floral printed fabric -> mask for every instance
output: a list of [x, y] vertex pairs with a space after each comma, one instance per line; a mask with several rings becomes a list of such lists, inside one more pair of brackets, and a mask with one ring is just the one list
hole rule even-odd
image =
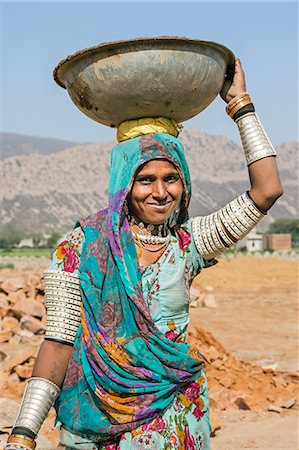
[[[98, 447], [62, 428], [61, 441], [71, 449], [82, 449], [89, 450], [99, 448], [103, 450], [141, 450], [145, 448], [149, 450], [168, 450], [175, 449], [186, 450], [209, 449], [209, 438], [210, 432], [208, 395], [205, 375], [203, 371], [198, 379], [182, 389], [166, 412], [132, 431], [124, 433], [116, 443]], [[182, 342], [186, 340], [186, 331], [189, 320], [189, 287], [198, 269], [197, 264], [198, 255], [192, 236], [191, 219], [176, 230], [176, 234], [172, 239], [171, 244], [157, 261], [143, 268], [142, 281], [146, 300], [156, 324], [167, 337], [176, 342]], [[84, 234], [79, 226], [64, 238], [72, 245], [76, 243], [78, 254], [80, 256]], [[111, 333], [114, 325], [114, 319], [112, 307], [108, 304], [104, 312], [105, 316], [104, 321], [111, 324]], [[52, 266], [52, 270], [64, 270], [54, 251]], [[169, 289], [169, 283], [175, 288], [171, 293], [171, 303], [166, 293]], [[181, 291], [176, 288], [180, 285]]]
[[[196, 423], [202, 423], [202, 432], [208, 440], [207, 430], [208, 416], [205, 411], [204, 390], [197, 381], [203, 374], [203, 360], [199, 353], [185, 341], [184, 336], [188, 313], [188, 287], [192, 279], [205, 264], [198, 252], [195, 259], [190, 231], [184, 228], [187, 220], [191, 189], [190, 176], [181, 143], [170, 135], [154, 134], [124, 142], [113, 149], [110, 170], [109, 199], [108, 208], [81, 220], [80, 225], [84, 233], [84, 241], [78, 268], [82, 295], [82, 324], [77, 333], [73, 351], [60, 395], [55, 404], [58, 420], [63, 424], [63, 428], [97, 448], [108, 445], [117, 448], [121, 440], [149, 422], [165, 415], [179, 400], [184, 412], [176, 427], [180, 448], [186, 448], [193, 443], [195, 429], [191, 429], [186, 419], [188, 407]], [[160, 302], [160, 318], [154, 317], [147, 301], [143, 281], [147, 277], [138, 264], [136, 249], [123, 205], [132, 185], [135, 173], [141, 165], [155, 158], [166, 158], [178, 169], [184, 188], [184, 192], [177, 221], [178, 227], [173, 229], [175, 254], [165, 261], [169, 268], [159, 283], [159, 270], [148, 270], [149, 281], [148, 292], [153, 295], [153, 302]], [[64, 242], [56, 256], [66, 262], [71, 261], [74, 251], [69, 249], [74, 246]], [[70, 270], [75, 270], [75, 264], [69, 264]], [[154, 296], [151, 285], [157, 288]], [[66, 260], [68, 254], [71, 258]]]
[[82, 231], [80, 227], [77, 227], [66, 235], [59, 243], [57, 248], [52, 256], [52, 263], [49, 270], [62, 270], [67, 272], [74, 273], [78, 274], [78, 269], [79, 261], [82, 250], [82, 245], [84, 240], [84, 236]]

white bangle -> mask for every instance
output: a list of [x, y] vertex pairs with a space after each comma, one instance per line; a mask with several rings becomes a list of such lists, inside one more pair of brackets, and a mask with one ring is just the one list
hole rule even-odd
[[13, 428], [20, 427], [27, 428], [37, 435], [39, 430], [51, 407], [60, 393], [60, 388], [54, 383], [46, 379], [37, 377], [34, 377], [29, 379], [25, 389], [20, 408]]
[[254, 162], [263, 158], [271, 156], [277, 156], [277, 153], [271, 143], [258, 117], [253, 111], [242, 116], [235, 121], [238, 127], [247, 163], [248, 166]]
[[230, 236], [238, 241], [244, 238], [264, 216], [256, 207], [246, 193], [244, 193], [218, 211], [210, 215], [203, 217], [195, 217], [192, 221], [192, 230], [194, 241], [200, 255], [205, 259], [210, 259], [214, 257], [236, 243]]

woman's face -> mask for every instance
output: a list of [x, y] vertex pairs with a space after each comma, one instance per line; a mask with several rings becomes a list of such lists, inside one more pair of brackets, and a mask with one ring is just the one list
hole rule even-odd
[[179, 207], [182, 198], [183, 190], [183, 185], [178, 172], [174, 165], [166, 159], [159, 159], [150, 161], [144, 165], [135, 177], [133, 185], [128, 200], [131, 213], [138, 219], [146, 224], [150, 223], [156, 225], [161, 224], [167, 221], [175, 209]]

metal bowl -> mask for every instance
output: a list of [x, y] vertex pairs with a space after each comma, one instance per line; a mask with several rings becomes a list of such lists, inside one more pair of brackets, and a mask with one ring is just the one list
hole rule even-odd
[[226, 73], [233, 73], [235, 57], [229, 49], [217, 43], [185, 38], [164, 36], [153, 38], [143, 38], [105, 43], [80, 51], [61, 61], [54, 70], [54, 79], [61, 86], [67, 90], [72, 100], [81, 111], [93, 120], [111, 127], [116, 127], [125, 120], [161, 116], [174, 119], [178, 123], [189, 119], [204, 110], [215, 98], [222, 88]]

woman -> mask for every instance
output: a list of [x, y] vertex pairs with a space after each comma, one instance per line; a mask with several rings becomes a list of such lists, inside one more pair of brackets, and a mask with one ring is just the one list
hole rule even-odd
[[225, 83], [221, 95], [228, 104], [227, 112], [238, 123], [249, 169], [251, 189], [215, 213], [205, 217], [188, 218], [191, 184], [187, 163], [173, 123], [167, 119], [149, 120], [153, 129], [132, 126], [131, 121], [122, 125], [118, 131], [120, 144], [112, 150], [108, 208], [81, 220], [54, 253], [50, 271], [45, 274], [45, 288], [48, 317], [46, 337], [42, 345], [6, 450], [34, 448], [36, 435], [49, 409], [55, 400], [58, 422], [62, 425], [61, 442], [70, 449], [209, 449], [209, 408], [203, 358], [185, 342], [188, 319], [189, 286], [201, 269], [215, 263], [214, 257], [246, 235], [259, 221], [282, 193], [275, 160], [276, 154], [262, 128], [246, 90], [244, 73], [238, 59], [233, 80]]

